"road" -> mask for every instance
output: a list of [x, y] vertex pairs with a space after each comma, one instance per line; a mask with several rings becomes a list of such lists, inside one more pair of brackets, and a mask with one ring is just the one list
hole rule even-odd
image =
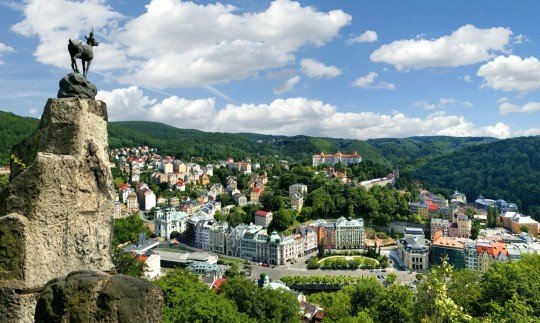
[[[267, 274], [270, 279], [277, 280], [284, 276], [292, 275], [307, 276], [321, 275], [326, 276], [335, 276], [340, 275], [358, 277], [374, 277], [381, 276], [386, 277], [388, 274], [393, 273], [397, 275], [397, 280], [406, 283], [410, 283], [416, 279], [416, 272], [402, 271], [394, 267], [389, 267], [383, 272], [380, 270], [337, 270], [307, 270], [305, 262], [312, 254], [298, 259], [300, 260], [293, 264], [288, 264], [281, 266], [277, 266], [273, 268], [260, 266], [256, 263], [251, 262], [252, 265], [251, 278], [255, 279], [259, 278], [261, 273]], [[383, 253], [389, 252], [392, 250], [383, 250]]]

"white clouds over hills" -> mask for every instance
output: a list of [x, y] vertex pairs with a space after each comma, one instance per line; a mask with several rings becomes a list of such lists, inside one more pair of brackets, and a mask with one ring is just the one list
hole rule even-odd
[[454, 67], [472, 64], [488, 60], [497, 52], [504, 52], [510, 41], [512, 31], [507, 28], [497, 27], [486, 29], [479, 29], [472, 25], [465, 25], [454, 31], [452, 34], [431, 40], [425, 39], [416, 39], [398, 40], [382, 46], [373, 52], [370, 57], [373, 62], [382, 62], [394, 65], [399, 70], [418, 69], [432, 67]]
[[[409, 117], [401, 113], [390, 115], [371, 112], [341, 112], [334, 106], [321, 101], [302, 98], [277, 99], [267, 104], [229, 104], [220, 109], [216, 107], [216, 101], [211, 98], [192, 100], [172, 96], [160, 102], [150, 99], [138, 87], [131, 87], [110, 91], [99, 91], [97, 98], [106, 101], [112, 120], [143, 120], [156, 121], [183, 128], [193, 128], [208, 131], [237, 132], [249, 132], [280, 135], [295, 135], [299, 134], [360, 139], [387, 137], [404, 137], [418, 135], [487, 136], [505, 138], [512, 135], [508, 126], [501, 122], [485, 127], [476, 127], [462, 116], [448, 115], [443, 112], [433, 113], [424, 118]], [[137, 110], [136, 118], [129, 110]]]
[[529, 114], [540, 111], [540, 102], [529, 102], [521, 106], [509, 103], [510, 102], [502, 102], [499, 108], [499, 113], [503, 115], [509, 114], [512, 113], [524, 113]]

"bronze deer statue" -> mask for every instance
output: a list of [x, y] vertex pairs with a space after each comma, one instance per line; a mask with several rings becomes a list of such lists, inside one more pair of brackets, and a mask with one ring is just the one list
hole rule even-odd
[[[75, 59], [81, 59], [82, 63], [83, 71], [83, 76], [86, 77], [90, 65], [93, 59], [93, 47], [99, 45], [99, 42], [96, 41], [94, 37], [94, 31], [92, 27], [88, 38], [85, 35], [86, 43], [77, 40], [73, 41], [69, 38], [68, 48], [71, 58], [71, 66], [74, 72], [79, 73], [78, 67]], [[84, 65], [86, 61], [86, 66]]]

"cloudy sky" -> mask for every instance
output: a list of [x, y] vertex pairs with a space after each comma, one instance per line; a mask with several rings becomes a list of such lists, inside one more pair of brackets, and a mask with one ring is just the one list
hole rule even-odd
[[58, 82], [70, 69], [67, 39], [82, 39], [92, 26], [100, 45], [94, 48], [95, 57], [88, 77], [100, 90], [97, 97], [107, 103], [111, 120], [148, 120], [162, 122], [179, 127], [224, 132], [249, 132], [292, 135], [300, 134], [351, 138], [404, 137], [416, 135], [491, 136], [502, 138], [540, 133], [540, 1], [356, 1], [224, 0], [220, 2], [168, 0], [135, 1], [121, 0], [38, 0], [20, 1], [0, 0], [0, 109], [23, 115], [39, 117], [47, 97], [55, 97]]

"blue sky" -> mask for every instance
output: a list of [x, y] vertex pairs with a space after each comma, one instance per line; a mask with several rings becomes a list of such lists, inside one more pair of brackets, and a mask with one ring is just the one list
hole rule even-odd
[[84, 1], [46, 0], [21, 2], [0, 0], [0, 109], [38, 117], [47, 98], [55, 96], [59, 79], [70, 71], [67, 38], [82, 38], [92, 25], [101, 44], [96, 48], [89, 78], [100, 90], [98, 98], [107, 102], [111, 120], [153, 120], [184, 128], [194, 128], [208, 131], [247, 132], [294, 135], [299, 134], [348, 138], [403, 137], [416, 135], [494, 136], [499, 138], [540, 134], [540, 90], [539, 31], [540, 3], [533, 1], [334, 1], [224, 1], [220, 2], [160, 0], [146, 1]]

